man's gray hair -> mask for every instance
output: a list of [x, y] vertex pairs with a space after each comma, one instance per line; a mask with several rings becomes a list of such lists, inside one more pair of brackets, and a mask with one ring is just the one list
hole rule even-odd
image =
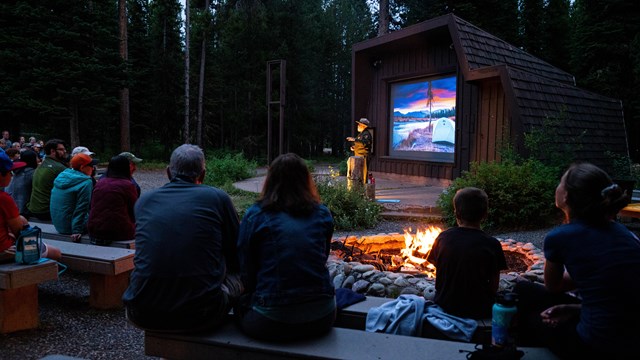
[[170, 159], [169, 168], [172, 177], [182, 176], [194, 179], [201, 175], [205, 168], [205, 157], [201, 148], [195, 145], [187, 144], [183, 144], [174, 150]]

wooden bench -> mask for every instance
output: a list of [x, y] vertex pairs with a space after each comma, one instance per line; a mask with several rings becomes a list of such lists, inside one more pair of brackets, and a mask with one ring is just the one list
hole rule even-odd
[[624, 208], [619, 212], [619, 215], [625, 217], [640, 218], [640, 203], [634, 203], [630, 204]]
[[58, 267], [56, 262], [49, 260], [33, 265], [25, 265], [12, 263], [0, 264], [0, 333], [6, 333], [35, 328], [37, 327], [39, 322], [38, 299], [38, 284], [50, 280], [56, 280], [58, 277]]
[[[177, 360], [186, 359], [192, 360], [207, 359], [256, 359], [265, 360], [306, 358], [321, 359], [426, 359], [466, 359], [468, 352], [476, 350], [474, 344], [387, 334], [366, 332], [359, 330], [333, 327], [328, 334], [319, 338], [289, 343], [272, 343], [252, 339], [242, 334], [234, 324], [227, 324], [215, 332], [187, 335], [145, 332], [145, 355]], [[518, 348], [525, 353], [523, 359], [558, 359], [546, 348]]]
[[[42, 231], [43, 238], [63, 241], [72, 242], [70, 235], [66, 235], [58, 233], [55, 228], [53, 224], [49, 222], [36, 221], [28, 220], [32, 226], [38, 226]], [[115, 241], [110, 244], [109, 247], [115, 247], [129, 249], [135, 249], [135, 240], [133, 239], [131, 240]], [[83, 235], [80, 243], [87, 244], [91, 244], [90, 239], [88, 235]]]
[[[378, 307], [394, 299], [387, 298], [367, 296], [364, 301], [346, 307], [338, 312], [334, 326], [359, 330], [365, 330], [366, 326], [366, 317], [369, 310], [374, 307]], [[483, 320], [477, 320], [478, 327], [471, 342], [478, 343], [488, 343], [491, 339], [491, 319], [485, 319]], [[435, 328], [424, 327], [423, 332], [423, 337], [434, 337], [438, 339], [446, 339], [444, 335], [440, 334]]]
[[61, 263], [74, 270], [90, 273], [90, 293], [89, 302], [90, 306], [100, 309], [109, 309], [122, 307], [122, 296], [129, 283], [129, 276], [134, 267], [133, 259], [135, 251], [134, 250], [77, 243], [56, 240], [44, 239], [46, 243], [60, 248], [62, 255]]

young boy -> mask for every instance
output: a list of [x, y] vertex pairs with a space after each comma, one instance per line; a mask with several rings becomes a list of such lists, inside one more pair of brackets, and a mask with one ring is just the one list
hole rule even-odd
[[480, 228], [480, 222], [486, 218], [488, 210], [488, 196], [482, 189], [468, 187], [458, 190], [453, 200], [454, 209], [458, 226], [443, 231], [437, 238], [428, 256], [428, 261], [436, 267], [436, 291], [435, 302], [449, 314], [461, 317], [477, 319], [490, 318], [495, 295], [497, 291], [499, 282], [499, 271], [507, 268], [501, 245], [498, 240], [485, 234]]

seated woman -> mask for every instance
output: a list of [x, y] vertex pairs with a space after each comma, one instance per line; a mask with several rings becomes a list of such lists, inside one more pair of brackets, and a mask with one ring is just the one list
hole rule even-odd
[[129, 160], [123, 156], [116, 156], [111, 158], [105, 176], [98, 181], [93, 192], [91, 200], [91, 208], [88, 221], [88, 231], [92, 244], [107, 245], [114, 241], [135, 239], [135, 225], [134, 206], [138, 198], [138, 194], [134, 185], [130, 180]]
[[[545, 288], [521, 281], [515, 287], [520, 296], [519, 308], [525, 343], [532, 336], [543, 335], [542, 341], [561, 357], [573, 359], [614, 359], [623, 358], [637, 344], [638, 332], [632, 329], [640, 320], [640, 240], [626, 228], [613, 220], [618, 212], [629, 202], [626, 194], [604, 171], [592, 164], [584, 163], [571, 166], [562, 177], [556, 191], [556, 206], [564, 212], [567, 223], [549, 232], [544, 241], [545, 265], [544, 274]], [[576, 296], [570, 296], [564, 292], [576, 289]]]
[[333, 324], [336, 312], [335, 294], [326, 265], [334, 226], [331, 213], [320, 201], [316, 187], [304, 161], [294, 153], [281, 155], [274, 160], [269, 169], [260, 198], [246, 213], [241, 223], [238, 244], [239, 257], [246, 294], [242, 296], [235, 312], [238, 316], [241, 329], [250, 336], [266, 340], [286, 341], [316, 336], [329, 330]]

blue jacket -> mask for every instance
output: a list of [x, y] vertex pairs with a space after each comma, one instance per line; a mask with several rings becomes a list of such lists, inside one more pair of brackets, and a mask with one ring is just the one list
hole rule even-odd
[[255, 204], [248, 209], [240, 225], [240, 232], [238, 240], [239, 259], [246, 291], [253, 294], [252, 305], [263, 306], [279, 306], [298, 304], [328, 296], [333, 296], [335, 292], [326, 266], [333, 230], [333, 219], [328, 209], [323, 205], [319, 205], [311, 215], [302, 217], [295, 217], [285, 212], [266, 212], [259, 205]]
[[32, 180], [35, 169], [30, 167], [25, 167], [20, 169], [14, 170], [14, 175], [10, 183], [6, 188], [5, 191], [10, 194], [16, 203], [21, 214], [27, 213], [27, 205], [30, 199], [32, 188]]
[[93, 187], [91, 177], [79, 171], [68, 168], [59, 174], [54, 181], [54, 185], [51, 192], [50, 209], [52, 221], [57, 231], [62, 234], [77, 234], [86, 233], [86, 225], [88, 218], [90, 205], [91, 195]]

